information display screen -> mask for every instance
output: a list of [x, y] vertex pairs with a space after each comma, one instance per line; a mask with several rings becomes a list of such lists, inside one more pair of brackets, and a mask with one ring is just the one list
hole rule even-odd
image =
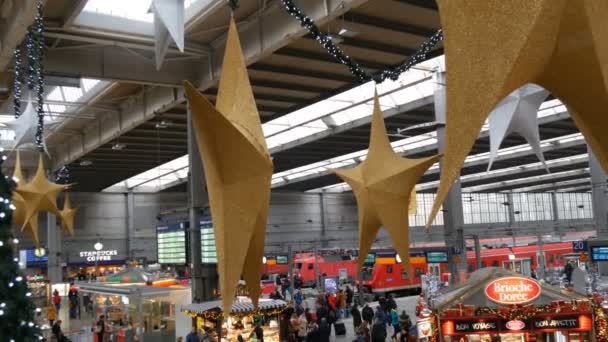
[[591, 260], [594, 261], [608, 261], [608, 246], [592, 246], [591, 249]]
[[187, 253], [186, 246], [186, 238], [185, 223], [179, 223], [162, 226], [157, 226], [157, 241], [158, 263], [163, 264], [185, 264], [187, 261], [186, 257]]
[[217, 263], [217, 254], [213, 226], [212, 222], [210, 218], [206, 218], [200, 221], [201, 237], [201, 251], [202, 263], [213, 264]]
[[288, 264], [288, 256], [284, 255], [277, 255], [276, 258], [276, 263], [279, 264]]
[[447, 252], [426, 252], [426, 255], [427, 263], [447, 263], [448, 261], [448, 256]]

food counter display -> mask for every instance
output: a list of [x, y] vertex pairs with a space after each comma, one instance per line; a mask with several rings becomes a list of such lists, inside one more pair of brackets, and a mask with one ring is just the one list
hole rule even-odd
[[570, 290], [562, 289], [539, 283], [535, 280], [501, 268], [486, 268], [473, 273], [470, 279], [462, 284], [442, 292], [431, 304], [433, 311], [433, 322], [434, 337], [430, 337], [429, 341], [485, 342], [546, 341], [575, 342], [608, 341], [608, 335], [606, 331], [606, 319], [598, 300]]
[[189, 317], [196, 319], [197, 328], [201, 331], [206, 331], [213, 336], [217, 337], [220, 333], [222, 341], [226, 341], [237, 342], [239, 335], [248, 341], [258, 323], [263, 328], [264, 342], [279, 342], [279, 316], [289, 309], [286, 302], [281, 300], [260, 299], [258, 309], [254, 310], [253, 304], [248, 298], [242, 297], [238, 297], [232, 307], [230, 314], [225, 319], [223, 314], [221, 301], [214, 301], [196, 304], [190, 304], [182, 307], [181, 311]]

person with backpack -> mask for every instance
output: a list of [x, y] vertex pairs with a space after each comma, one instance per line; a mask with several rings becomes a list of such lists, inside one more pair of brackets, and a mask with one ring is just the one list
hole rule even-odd
[[390, 321], [393, 328], [393, 332], [392, 339], [396, 339], [397, 338], [397, 334], [399, 333], [401, 329], [400, 325], [399, 316], [396, 309], [392, 308], [390, 311]]
[[374, 314], [374, 312], [372, 308], [366, 303], [362, 310], [362, 319], [366, 321], [369, 324], [367, 325], [371, 325], [373, 320]]

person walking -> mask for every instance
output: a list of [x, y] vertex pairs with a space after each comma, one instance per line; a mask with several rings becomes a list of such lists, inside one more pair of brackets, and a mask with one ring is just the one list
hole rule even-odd
[[345, 310], [346, 312], [346, 304], [347, 302], [346, 297], [346, 293], [342, 290], [341, 289], [338, 293], [337, 298], [338, 314], [338, 318], [344, 318], [346, 315]]
[[571, 262], [567, 262], [565, 266], [564, 271], [568, 285], [571, 285], [572, 283], [572, 275], [574, 268]]
[[57, 290], [56, 289], [53, 293], [53, 298], [52, 296], [53, 303], [55, 306], [57, 315], [59, 314], [61, 303], [61, 298]]
[[346, 285], [346, 292], [345, 290], [346, 296], [346, 313], [345, 317], [348, 318], [349, 316], [350, 310], [353, 304], [354, 295], [354, 291], [351, 289], [350, 285]]
[[357, 331], [360, 326], [362, 322], [362, 319], [361, 314], [357, 306], [358, 305], [353, 305], [350, 311], [353, 317], [353, 323], [354, 331]]
[[306, 341], [307, 333], [307, 328], [308, 324], [307, 323], [307, 319], [304, 311], [302, 309], [299, 313], [298, 320], [298, 341], [302, 342]]
[[186, 337], [186, 342], [199, 342], [199, 337], [198, 335], [197, 328], [192, 326], [191, 331]]
[[362, 318], [369, 324], [367, 325], [371, 325], [373, 320], [374, 314], [374, 312], [372, 308], [366, 303], [362, 310]]
[[103, 315], [102, 314], [96, 324], [95, 331], [95, 332], [97, 335], [97, 342], [103, 342], [106, 328], [105, 325], [105, 316]]
[[331, 328], [330, 324], [328, 323], [327, 319], [323, 318], [322, 320], [321, 318], [321, 323], [319, 325], [319, 342], [330, 342]]
[[320, 342], [320, 337], [319, 326], [315, 320], [310, 320], [308, 321], [307, 330], [307, 336], [306, 341], [309, 342]]
[[366, 321], [362, 321], [362, 322], [358, 329], [356, 330], [359, 342], [371, 342], [370, 334], [370, 330], [369, 329], [368, 324]]
[[63, 333], [61, 326], [62, 321], [61, 320], [57, 320], [52, 327], [52, 332], [57, 342], [63, 342], [67, 341], [67, 339]]
[[393, 332], [392, 339], [396, 339], [398, 334], [399, 333], [401, 329], [400, 325], [399, 316], [395, 307], [390, 310], [390, 321], [393, 328]]
[[385, 342], [387, 336], [386, 325], [384, 320], [382, 319], [376, 319], [371, 332], [371, 342]]
[[56, 309], [54, 305], [49, 303], [49, 305], [47, 308], [47, 318], [49, 322], [50, 327], [53, 327], [54, 322], [56, 319], [57, 313]]

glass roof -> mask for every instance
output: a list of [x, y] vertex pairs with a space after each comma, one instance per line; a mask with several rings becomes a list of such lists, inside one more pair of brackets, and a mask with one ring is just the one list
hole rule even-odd
[[[154, 15], [149, 10], [153, 0], [88, 0], [85, 6], [74, 22], [75, 24], [90, 27], [113, 31], [150, 35], [154, 34], [153, 27]], [[199, 11], [216, 0], [184, 0], [184, 21], [188, 21], [198, 14]]]
[[[374, 81], [362, 85], [263, 124], [262, 127], [271, 153], [291, 142], [308, 137], [320, 132], [329, 131], [333, 127], [342, 125], [364, 117], [370, 117], [373, 109], [373, 103]], [[400, 79], [396, 81], [387, 81], [377, 87], [381, 108], [386, 110], [412, 102], [433, 94], [432, 70], [436, 67], [442, 66], [445, 59], [441, 56], [422, 63], [415, 68], [401, 75]], [[159, 191], [172, 185], [177, 178], [170, 175], [170, 168], [185, 161], [187, 167], [188, 156], [183, 156], [175, 160], [154, 168], [108, 187], [103, 191], [124, 191], [125, 187], [136, 191], [149, 192]], [[353, 163], [352, 159], [367, 154], [365, 150], [323, 162], [318, 165], [323, 169], [344, 167]], [[414, 148], [414, 144], [430, 145], [436, 143], [434, 135], [401, 140], [393, 144], [396, 151], [402, 151], [406, 148]], [[289, 175], [290, 179], [317, 172], [311, 165], [307, 165], [300, 171], [301, 175]], [[277, 184], [282, 176], [273, 176], [273, 184]], [[173, 171], [179, 172], [181, 166]]]

